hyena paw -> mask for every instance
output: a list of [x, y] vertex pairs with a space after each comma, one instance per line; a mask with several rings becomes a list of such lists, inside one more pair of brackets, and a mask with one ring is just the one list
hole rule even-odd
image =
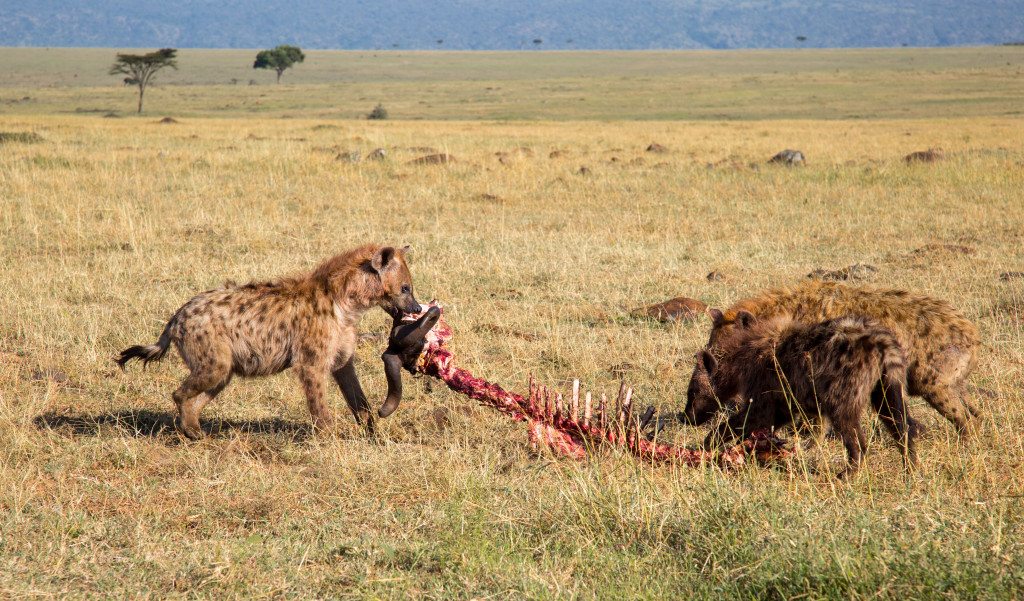
[[313, 416], [313, 428], [315, 432], [322, 433], [329, 433], [335, 431], [335, 419], [328, 413], [324, 413]]
[[180, 434], [193, 441], [202, 439], [205, 435], [201, 428], [197, 425], [188, 426], [182, 423], [180, 416], [177, 416], [174, 421], [175, 428]]

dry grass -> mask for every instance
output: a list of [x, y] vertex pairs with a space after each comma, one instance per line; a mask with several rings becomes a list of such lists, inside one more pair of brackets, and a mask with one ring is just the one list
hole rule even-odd
[[[678, 597], [1017, 597], [1024, 586], [1022, 347], [1022, 280], [1000, 281], [999, 273], [1024, 269], [1024, 141], [1019, 118], [849, 122], [657, 123], [402, 123], [182, 119], [175, 126], [124, 118], [0, 117], [0, 131], [39, 133], [42, 142], [0, 146], [0, 533], [0, 590], [5, 596], [294, 597]], [[979, 323], [985, 343], [972, 384], [988, 415], [978, 441], [963, 447], [933, 411], [918, 401], [912, 410], [930, 426], [918, 478], [903, 475], [895, 450], [878, 436], [866, 470], [850, 485], [829, 478], [843, 454], [834, 442], [791, 467], [738, 472], [643, 466], [614, 455], [580, 465], [527, 454], [524, 430], [427, 382], [411, 383], [406, 402], [371, 441], [347, 425], [334, 437], [309, 437], [300, 389], [290, 375], [233, 383], [203, 417], [216, 434], [201, 443], [186, 443], [168, 430], [171, 391], [184, 371], [176, 357], [150, 369], [118, 373], [109, 358], [124, 345], [154, 341], [164, 320], [191, 294], [229, 279], [261, 278], [307, 268], [323, 257], [367, 239], [413, 244], [417, 289], [448, 304], [461, 363], [481, 375], [519, 389], [530, 372], [553, 384], [578, 375], [592, 389], [615, 386], [609, 367], [625, 368], [641, 399], [669, 408], [681, 405], [693, 353], [706, 338], [708, 323], [662, 325], [630, 317], [629, 309], [681, 294], [722, 305], [768, 286], [861, 261], [878, 266], [869, 283], [910, 288], [948, 299]], [[361, 348], [363, 384], [381, 398], [384, 386], [374, 344]], [[806, 152], [807, 168], [753, 167], [787, 146]], [[334, 159], [340, 152], [388, 148], [389, 161], [352, 164]], [[906, 166], [901, 156], [936, 145], [947, 151], [941, 163]], [[458, 157], [451, 165], [408, 165], [425, 145]], [[679, 427], [671, 435], [694, 442], [702, 433]], [[363, 329], [383, 330], [383, 315], [372, 315]], [[669, 147], [667, 155], [643, 152], [651, 141]], [[722, 282], [704, 279], [711, 269], [726, 275]]]

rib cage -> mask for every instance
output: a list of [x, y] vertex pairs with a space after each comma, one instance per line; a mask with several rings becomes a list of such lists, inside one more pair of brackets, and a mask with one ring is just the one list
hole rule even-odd
[[[447, 345], [454, 333], [442, 316], [426, 337], [426, 345], [415, 368], [421, 373], [440, 379], [452, 390], [520, 421], [527, 421], [530, 444], [535, 448], [546, 448], [561, 456], [582, 459], [598, 447], [618, 448], [646, 462], [655, 463], [675, 463], [694, 467], [709, 464], [730, 468], [742, 466], [750, 455], [763, 462], [776, 460], [791, 454], [783, 446], [783, 441], [766, 431], [759, 431], [735, 446], [721, 452], [705, 451], [648, 440], [643, 432], [656, 416], [653, 406], [641, 414], [634, 413], [633, 389], [622, 382], [612, 405], [603, 393], [595, 404], [595, 396], [588, 391], [581, 396], [579, 380], [574, 380], [566, 401], [562, 394], [536, 383], [531, 376], [526, 396], [504, 390], [501, 386], [474, 376], [469, 372], [454, 365], [454, 355]], [[411, 322], [419, 315], [407, 317]], [[432, 301], [429, 306], [440, 306]]]

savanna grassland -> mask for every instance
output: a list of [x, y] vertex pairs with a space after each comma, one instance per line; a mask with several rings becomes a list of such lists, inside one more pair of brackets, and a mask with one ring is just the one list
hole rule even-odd
[[[395, 73], [359, 61], [343, 82], [299, 80], [318, 63], [310, 57], [278, 86], [214, 84], [218, 53], [209, 53], [208, 80], [186, 71], [184, 51], [178, 78], [196, 77], [147, 92], [147, 115], [107, 119], [78, 108], [128, 115], [133, 91], [95, 79], [78, 86], [53, 69], [15, 68], [0, 98], [29, 100], [0, 104], [0, 131], [28, 135], [0, 137], [0, 558], [0, 594], [7, 597], [581, 598], [1016, 598], [1024, 588], [1024, 276], [1024, 187], [1024, 116], [1020, 115], [1022, 49], [926, 50], [822, 53], [551, 54], [551, 61], [576, 61], [576, 79], [599, 109], [569, 106], [544, 89], [563, 72], [538, 54], [494, 54], [519, 70], [499, 76], [467, 55], [381, 53]], [[896, 450], [875, 427], [866, 468], [849, 484], [831, 478], [844, 459], [839, 443], [829, 440], [785, 466], [722, 470], [645, 465], [607, 451], [579, 464], [529, 452], [523, 427], [424, 380], [408, 380], [404, 405], [371, 439], [355, 428], [336, 389], [328, 397], [342, 424], [334, 435], [312, 435], [300, 388], [292, 375], [234, 382], [203, 414], [207, 439], [189, 443], [173, 432], [170, 394], [185, 371], [176, 357], [122, 374], [110, 358], [127, 345], [152, 342], [175, 309], [194, 293], [233, 280], [259, 279], [305, 270], [334, 252], [367, 240], [411, 244], [417, 294], [445, 302], [461, 366], [517, 390], [531, 374], [559, 387], [578, 376], [590, 390], [612, 390], [621, 376], [635, 386], [640, 403], [681, 409], [694, 353], [707, 338], [707, 321], [663, 324], [629, 316], [637, 306], [684, 294], [720, 306], [770, 286], [798, 281], [812, 270], [867, 262], [878, 269], [856, 284], [902, 287], [947, 299], [978, 324], [984, 342], [970, 392], [986, 413], [974, 440], [964, 445], [930, 407], [915, 398], [911, 411], [928, 426], [919, 474], [905, 475]], [[385, 394], [379, 355], [387, 319], [379, 310], [366, 317], [359, 372], [375, 403]], [[766, 166], [765, 159], [786, 147], [803, 149], [810, 163], [802, 168]], [[768, 87], [742, 83], [756, 61], [777, 66]], [[943, 147], [943, 161], [906, 166], [905, 153]], [[410, 165], [408, 161], [434, 151], [454, 155], [451, 165]], [[667, 70], [672, 61], [701, 65], [706, 55], [722, 73]], [[674, 425], [665, 434], [681, 443], [697, 443], [704, 432]], [[352, 119], [381, 101], [394, 119], [380, 122]], [[479, 78], [414, 79], [418, 60], [423, 73], [479, 73]], [[497, 103], [473, 100], [489, 79], [500, 80]], [[384, 147], [387, 160], [350, 163], [343, 158]], [[114, 51], [81, 51], [102, 74]], [[784, 75], [796, 60], [820, 65]], [[438, 99], [420, 109], [417, 89]], [[265, 94], [262, 110], [240, 109]], [[914, 102], [915, 81], [929, 102]], [[669, 152], [644, 151], [654, 141]]]

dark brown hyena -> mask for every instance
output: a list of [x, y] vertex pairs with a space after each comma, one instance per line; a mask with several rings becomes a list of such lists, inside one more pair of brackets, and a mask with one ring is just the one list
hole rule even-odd
[[878, 413], [882, 422], [900, 445], [908, 467], [916, 462], [915, 442], [917, 430], [908, 418], [903, 398], [906, 365], [904, 353], [893, 332], [872, 319], [863, 317], [844, 317], [810, 325], [783, 318], [758, 319], [746, 311], [737, 313], [734, 333], [719, 346], [717, 356], [706, 350], [699, 354], [688, 392], [686, 413], [696, 421], [704, 421], [721, 407], [732, 409], [730, 417], [710, 433], [704, 445], [708, 448], [730, 442], [756, 429], [822, 420], [829, 422], [844, 444], [850, 463], [844, 474], [856, 471], [866, 447], [866, 439], [861, 423], [862, 416], [869, 403]]
[[852, 287], [830, 282], [809, 281], [795, 286], [778, 288], [738, 302], [725, 311], [708, 310], [714, 325], [707, 348], [713, 352], [733, 335], [738, 313], [745, 311], [763, 319], [779, 316], [787, 316], [804, 323], [814, 323], [847, 315], [864, 315], [875, 319], [894, 332], [906, 355], [908, 364], [907, 393], [922, 397], [941, 414], [954, 424], [961, 435], [966, 437], [971, 420], [980, 413], [966, 398], [965, 381], [975, 363], [975, 354], [979, 339], [976, 327], [946, 302], [925, 296], [899, 290]]
[[309, 274], [263, 282], [226, 286], [198, 294], [182, 306], [170, 319], [156, 344], [129, 347], [115, 361], [122, 367], [136, 357], [146, 362], [162, 359], [173, 342], [191, 373], [172, 395], [178, 410], [177, 428], [193, 440], [202, 436], [198, 417], [205, 405], [227, 386], [232, 376], [263, 376], [277, 373], [293, 366], [302, 385], [315, 426], [325, 428], [334, 421], [324, 401], [324, 380], [329, 372], [334, 377], [357, 421], [373, 428], [373, 418], [355, 372], [354, 357], [360, 319], [372, 306], [380, 306], [392, 315], [418, 311], [404, 249], [367, 244], [326, 260]]

